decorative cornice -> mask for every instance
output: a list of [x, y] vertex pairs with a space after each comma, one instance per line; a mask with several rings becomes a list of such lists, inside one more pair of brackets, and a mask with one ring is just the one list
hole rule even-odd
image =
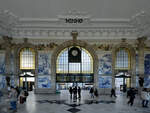
[[[25, 18], [21, 18], [19, 19], [11, 13], [9, 12], [4, 11], [0, 14], [3, 18], [2, 20], [3, 26], [5, 26], [6, 27], [5, 34], [4, 32], [2, 33], [0, 32], [3, 35], [5, 35], [17, 38], [21, 38], [40, 39], [68, 39], [72, 39], [70, 35], [71, 31], [77, 31], [79, 39], [119, 39], [123, 38], [132, 39], [136, 39], [137, 37], [137, 29], [132, 25], [131, 24], [129, 19], [99, 19], [91, 18], [91, 15], [85, 12], [82, 12], [74, 10], [72, 11], [65, 13], [67, 14], [58, 15], [58, 18], [52, 19], [41, 19]], [[66, 22], [66, 20], [64, 20], [69, 18], [73, 19], [83, 19], [83, 22], [73, 22]], [[0, 27], [1, 30], [3, 28], [1, 27]], [[5, 25], [7, 22], [6, 26]]]
[[85, 27], [66, 27], [52, 27], [46, 28], [31, 26], [29, 27], [17, 27], [17, 28], [13, 30], [13, 37], [20, 38], [29, 37], [27, 38], [37, 39], [41, 38], [50, 39], [71, 39], [70, 33], [75, 30], [76, 31], [80, 34], [79, 35], [80, 39], [91, 39], [89, 38], [98, 39], [117, 39], [124, 38], [135, 39], [137, 38], [136, 34], [136, 30], [130, 27], [91, 27], [93, 26]]
[[132, 17], [131, 22], [132, 25], [135, 26], [136, 30], [137, 28], [137, 33], [138, 37], [140, 37], [145, 36], [150, 37], [150, 14], [147, 13], [143, 11], [141, 11], [141, 12]]
[[17, 17], [12, 13], [7, 10], [2, 10], [4, 11], [0, 11], [0, 35], [3, 36], [12, 36], [12, 33], [11, 35], [12, 32], [13, 27], [14, 28], [17, 23], [18, 19], [18, 17]]
[[[136, 29], [131, 25], [130, 24], [130, 20], [126, 19], [92, 19], [90, 15], [88, 13], [84, 12], [75, 11], [71, 11], [63, 15], [58, 15], [58, 18], [54, 19], [37, 19], [21, 18], [19, 22], [13, 30], [13, 37], [20, 38], [26, 38], [24, 37], [35, 39], [45, 38], [46, 39], [71, 39], [70, 33], [73, 31], [77, 31], [78, 33], [78, 37], [81, 39], [91, 39], [89, 38], [96, 39], [116, 39], [125, 38], [136, 39]], [[83, 21], [82, 23], [78, 22], [77, 23], [78, 19], [83, 19]], [[69, 19], [67, 18], [72, 19], [71, 22], [66, 22], [66, 19]]]

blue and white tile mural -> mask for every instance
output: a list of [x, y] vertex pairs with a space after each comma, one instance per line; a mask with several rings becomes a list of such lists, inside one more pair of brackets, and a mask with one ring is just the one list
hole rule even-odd
[[150, 88], [150, 75], [146, 75], [144, 78], [144, 88]]
[[139, 69], [138, 63], [139, 65], [138, 60], [139, 60], [138, 57], [139, 59], [138, 54], [136, 54], [136, 59], [135, 57], [136, 61], [136, 76], [138, 73], [138, 67]]
[[10, 73], [13, 74], [14, 74], [14, 66], [15, 68], [14, 63], [14, 54], [12, 50], [10, 57]]
[[144, 67], [144, 71], [145, 75], [150, 75], [150, 54], [145, 54]]
[[50, 76], [38, 76], [38, 88], [50, 88], [51, 86], [51, 81]]
[[7, 87], [6, 86], [6, 77], [1, 75], [0, 76], [0, 89]]
[[5, 72], [5, 52], [1, 51], [0, 52], [0, 74], [4, 74]]
[[50, 70], [51, 66], [50, 68], [51, 64], [50, 66], [51, 58], [51, 54], [49, 52], [39, 51], [38, 56], [38, 74], [43, 75], [50, 75], [51, 73], [51, 68]]
[[99, 76], [99, 88], [112, 88], [112, 76]]
[[15, 77], [12, 75], [10, 78], [10, 84], [11, 86], [15, 86]]
[[108, 74], [106, 75], [111, 74], [112, 74], [112, 55], [110, 54], [107, 54], [103, 55], [101, 58], [100, 56], [99, 63], [99, 74]]

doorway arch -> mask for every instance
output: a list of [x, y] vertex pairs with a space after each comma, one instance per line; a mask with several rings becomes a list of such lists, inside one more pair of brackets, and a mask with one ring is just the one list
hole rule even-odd
[[[120, 72], [127, 72], [131, 77], [131, 85], [129, 86], [134, 87], [136, 86], [136, 73], [135, 75], [136, 64], [135, 60], [136, 52], [134, 48], [133, 49], [132, 45], [129, 44], [125, 41], [127, 40], [122, 39], [122, 42], [119, 44], [115, 46], [114, 47], [112, 51], [112, 59], [113, 63], [112, 61], [113, 74], [112, 79], [113, 77], [112, 82], [112, 86], [114, 89], [115, 85], [115, 75], [116, 75]], [[123, 53], [125, 52], [129, 54], [130, 54], [128, 58], [128, 60], [129, 60], [127, 65], [125, 64], [127, 66], [123, 67], [123, 69], [117, 67], [116, 63], [117, 59], [116, 60], [118, 50], [125, 50], [120, 52], [124, 52]]]
[[51, 60], [52, 66], [52, 74], [51, 78], [52, 82], [52, 86], [56, 91], [56, 70], [57, 58], [61, 51], [65, 49], [66, 48], [73, 46], [78, 46], [82, 48], [83, 48], [89, 52], [93, 59], [93, 66], [94, 82], [94, 87], [98, 88], [98, 57], [95, 52], [94, 47], [85, 42], [80, 40], [76, 40], [75, 42], [72, 40], [70, 40], [61, 44], [56, 48], [55, 49], [53, 52]]

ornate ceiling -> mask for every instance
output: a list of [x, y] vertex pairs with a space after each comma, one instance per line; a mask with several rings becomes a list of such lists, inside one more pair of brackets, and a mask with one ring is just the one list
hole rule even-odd
[[150, 10], [149, 6], [150, 2], [149, 0], [111, 0], [113, 1], [105, 0], [74, 0], [76, 1], [70, 0], [29, 0], [15, 0], [11, 1], [9, 0], [5, 0], [0, 3], [0, 36], [7, 35], [16, 38], [47, 39], [61, 39], [59, 40], [66, 39], [71, 39], [71, 34], [70, 36], [71, 31], [78, 31], [79, 34], [78, 39], [91, 39], [95, 40], [102, 39], [120, 39], [124, 38], [131, 39], [135, 39], [141, 36], [145, 36], [150, 37]]

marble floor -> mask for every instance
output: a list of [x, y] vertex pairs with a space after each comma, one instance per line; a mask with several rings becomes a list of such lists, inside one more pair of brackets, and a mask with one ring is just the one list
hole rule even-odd
[[27, 99], [27, 101], [25, 104], [21, 105], [18, 104], [18, 108], [17, 113], [150, 113], [150, 107], [148, 108], [142, 108], [141, 105], [141, 101], [137, 95], [133, 106], [132, 107], [127, 104], [128, 99], [127, 99], [125, 94], [121, 94], [117, 95], [117, 98], [112, 98], [108, 95], [104, 96], [105, 95], [100, 95], [99, 97], [95, 99], [91, 99], [89, 94], [88, 91], [82, 91], [82, 96], [81, 100], [74, 101], [71, 99], [70, 98], [68, 91], [61, 91], [61, 94], [55, 94], [57, 95], [51, 94], [35, 94], [32, 92], [30, 92], [30, 94]]

